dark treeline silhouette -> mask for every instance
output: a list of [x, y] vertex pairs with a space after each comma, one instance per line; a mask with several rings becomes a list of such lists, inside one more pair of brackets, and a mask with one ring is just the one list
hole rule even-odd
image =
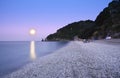
[[59, 29], [59, 31], [58, 29], [56, 33], [52, 34], [51, 34], [48, 36], [47, 36], [46, 40], [50, 40], [48, 41], [55, 40], [73, 40], [76, 36], [81, 39], [92, 39], [90, 38], [98, 39], [102, 39], [106, 37], [107, 36], [111, 36], [113, 38], [120, 38], [120, 1], [118, 0], [119, 1], [115, 1], [113, 0], [113, 1], [109, 3], [108, 7], [105, 8], [105, 10], [104, 8], [102, 12], [99, 12], [101, 13], [97, 16], [95, 21], [90, 20], [75, 22], [67, 25], [62, 28]]

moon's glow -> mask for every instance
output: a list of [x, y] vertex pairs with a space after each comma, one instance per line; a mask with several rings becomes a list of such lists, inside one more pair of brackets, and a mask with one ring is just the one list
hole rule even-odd
[[30, 57], [32, 60], [36, 59], [35, 46], [35, 41], [31, 41], [30, 48]]
[[36, 34], [36, 30], [34, 29], [30, 29], [30, 33], [29, 31], [30, 35], [35, 35]]

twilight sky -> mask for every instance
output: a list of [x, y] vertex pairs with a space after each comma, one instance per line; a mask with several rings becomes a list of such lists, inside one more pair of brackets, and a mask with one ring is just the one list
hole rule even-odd
[[[14, 41], [39, 40], [46, 37], [49, 34], [56, 32], [56, 30], [70, 23], [77, 21], [91, 19], [91, 20], [95, 20], [96, 17], [104, 8], [108, 6], [108, 3], [112, 1], [113, 0], [0, 0], [0, 41]], [[30, 36], [29, 34], [29, 30], [32, 28], [36, 29], [37, 33], [35, 36]]]

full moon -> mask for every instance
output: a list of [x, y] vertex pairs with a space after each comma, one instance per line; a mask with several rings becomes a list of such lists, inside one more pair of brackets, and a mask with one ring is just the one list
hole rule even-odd
[[36, 30], [34, 29], [30, 29], [29, 33], [31, 34], [29, 35], [35, 35], [36, 34]]

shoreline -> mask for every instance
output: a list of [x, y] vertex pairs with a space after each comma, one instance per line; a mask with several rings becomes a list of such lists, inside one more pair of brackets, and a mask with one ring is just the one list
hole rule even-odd
[[6, 76], [5, 78], [99, 78], [103, 77], [104, 78], [108, 77], [119, 78], [120, 76], [120, 67], [119, 69], [120, 63], [119, 64], [120, 59], [120, 55], [119, 50], [120, 52], [119, 46], [114, 44], [115, 45], [111, 45], [104, 43], [106, 44], [101, 44], [101, 42], [95, 42], [85, 43], [77, 41], [73, 41], [69, 43], [64, 47], [53, 53], [42, 57], [32, 63], [29, 64], [25, 66], [19, 70], [12, 73]]

